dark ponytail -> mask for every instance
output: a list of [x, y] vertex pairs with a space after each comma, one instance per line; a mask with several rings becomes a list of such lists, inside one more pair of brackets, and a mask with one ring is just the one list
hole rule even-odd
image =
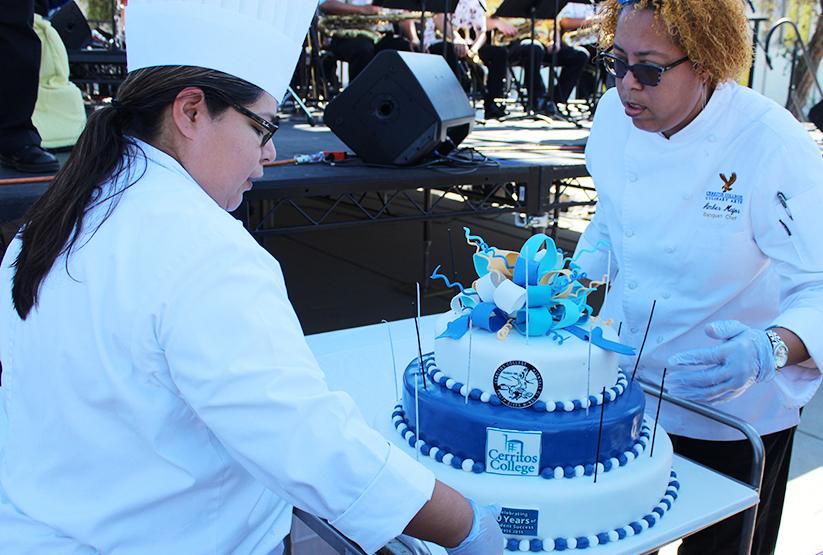
[[[117, 98], [113, 103], [92, 113], [66, 164], [57, 174], [48, 189], [33, 205], [26, 215], [20, 233], [22, 245], [14, 264], [15, 269], [12, 291], [14, 308], [23, 320], [36, 305], [40, 286], [60, 255], [66, 254], [67, 259], [83, 231], [84, 217], [92, 205], [101, 201], [102, 185], [129, 171], [135, 155], [129, 135], [151, 143], [159, 137], [166, 111], [181, 90], [190, 86], [203, 89], [210, 115], [215, 117], [227, 109], [231, 100], [245, 106], [255, 102], [263, 91], [250, 83], [219, 71], [187, 66], [164, 66], [141, 69], [130, 73], [119, 88]], [[140, 178], [129, 175], [129, 182], [112, 195], [117, 196]], [[101, 223], [109, 216], [116, 203], [115, 199]]]

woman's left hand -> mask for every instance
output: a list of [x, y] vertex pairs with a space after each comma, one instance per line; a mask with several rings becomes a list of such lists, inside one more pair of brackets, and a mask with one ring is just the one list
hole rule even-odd
[[671, 380], [667, 380], [667, 390], [673, 395], [683, 398], [698, 401], [721, 402], [730, 400], [739, 396], [755, 383], [771, 380], [775, 375], [775, 362], [772, 346], [765, 331], [751, 328], [736, 320], [724, 320], [709, 323], [705, 329], [707, 336], [725, 341], [715, 347], [690, 350], [672, 355], [668, 360]]

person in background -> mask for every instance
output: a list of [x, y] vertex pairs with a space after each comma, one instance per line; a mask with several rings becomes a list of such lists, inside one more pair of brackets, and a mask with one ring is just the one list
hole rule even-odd
[[597, 58], [597, 47], [596, 10], [594, 4], [570, 2], [563, 7], [558, 16], [561, 36], [564, 43], [568, 45], [585, 49], [589, 55], [589, 60], [579, 78], [575, 88], [575, 98], [582, 100], [594, 99], [599, 76], [603, 74], [598, 67], [600, 62]]
[[[750, 423], [761, 436], [765, 449], [765, 472], [760, 494], [752, 554], [774, 554], [781, 516], [794, 435], [802, 408], [820, 387], [823, 356], [823, 223], [823, 157], [806, 131], [784, 108], [735, 81], [751, 66], [751, 38], [743, 4], [738, 0], [703, 1], [604, 0], [600, 44], [606, 66], [617, 82], [600, 100], [586, 148], [586, 163], [598, 192], [597, 211], [577, 246], [578, 265], [595, 280], [610, 270], [611, 290], [600, 314], [622, 324], [622, 341], [639, 346], [646, 332], [651, 308], [657, 301], [636, 375], [649, 382], [660, 385], [666, 368], [665, 386], [671, 395], [710, 405]], [[664, 402], [659, 421], [671, 436], [677, 453], [745, 482], [749, 479], [752, 461], [751, 447], [739, 432]], [[739, 553], [743, 519], [740, 514], [683, 539], [679, 555], [727, 555]], [[632, 369], [635, 359], [622, 359], [621, 366]]]
[[[375, 56], [379, 52], [386, 50], [412, 51], [412, 43], [419, 41], [411, 31], [411, 26], [407, 23], [397, 26], [401, 34], [394, 33], [394, 26], [386, 24], [370, 24], [354, 29], [344, 29], [333, 32], [328, 47], [336, 58], [349, 64], [349, 81], [354, 80]], [[379, 7], [372, 5], [371, 0], [322, 0], [319, 6], [321, 12], [326, 15], [359, 16], [375, 16], [384, 12]], [[334, 65], [328, 65], [325, 69], [326, 77], [332, 80], [336, 73]], [[340, 88], [340, 83], [333, 83], [336, 88]]]
[[[444, 16], [441, 14], [427, 20], [424, 35], [424, 45], [431, 54], [444, 55], [455, 74], [467, 90], [471, 87], [471, 79], [478, 75], [478, 80], [483, 98], [485, 119], [497, 119], [506, 115], [505, 108], [496, 101], [505, 95], [507, 64], [507, 52], [504, 47], [491, 45], [487, 40], [486, 12], [481, 0], [459, 0], [455, 8], [454, 14], [449, 16], [448, 28], [449, 38], [448, 43], [443, 40]], [[487, 78], [482, 73], [482, 67], [489, 69]]]
[[33, 28], [34, 0], [0, 0], [0, 165], [22, 172], [39, 173], [56, 172], [59, 166], [57, 159], [41, 147], [41, 138], [31, 119], [37, 98], [41, 49], [39, 40]]
[[[547, 110], [549, 102], [565, 103], [569, 98], [589, 60], [589, 54], [584, 48], [567, 46], [557, 39], [553, 20], [536, 20], [535, 42], [531, 40], [529, 19], [498, 18], [494, 15], [502, 0], [488, 0], [487, 9], [492, 19], [489, 23], [489, 28], [498, 31], [503, 36], [499, 40], [505, 43], [509, 54], [509, 64], [524, 67], [524, 84], [530, 97], [534, 99], [534, 107], [539, 111]], [[561, 69], [553, 88], [553, 96], [549, 98], [546, 84], [541, 75], [541, 68], [553, 64]]]
[[289, 533], [293, 504], [324, 518], [370, 553], [401, 532], [444, 545], [452, 555], [498, 555], [505, 541], [497, 523], [499, 508], [477, 505], [434, 478], [433, 474], [367, 425], [349, 395], [329, 390], [290, 305], [279, 265], [230, 214], [276, 154], [270, 138], [276, 130], [277, 99], [284, 93], [316, 5], [288, 0], [253, 0], [228, 5], [220, 0], [130, 0], [126, 13], [130, 71], [111, 104], [94, 112], [66, 164], [32, 208], [0, 264], [0, 357], [4, 372], [0, 411], [8, 417], [0, 466], [0, 554], [142, 554], [146, 553], [268, 555], [282, 552], [282, 539]]

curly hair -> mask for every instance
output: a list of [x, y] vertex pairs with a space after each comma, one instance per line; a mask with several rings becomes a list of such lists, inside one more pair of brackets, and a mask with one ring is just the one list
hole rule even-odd
[[599, 46], [605, 50], [613, 46], [618, 19], [624, 9], [652, 9], [656, 18], [663, 23], [673, 41], [684, 51], [698, 72], [706, 72], [709, 76], [709, 85], [713, 87], [722, 82], [738, 79], [750, 66], [753, 54], [751, 36], [742, 0], [637, 0], [628, 4], [622, 4], [617, 0], [603, 0], [598, 11], [600, 23]]

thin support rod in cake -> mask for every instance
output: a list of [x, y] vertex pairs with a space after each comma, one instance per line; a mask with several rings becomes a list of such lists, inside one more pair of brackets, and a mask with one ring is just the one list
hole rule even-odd
[[608, 298], [610, 286], [611, 260], [611, 249], [609, 248], [607, 263], [607, 270], [605, 278], [605, 287], [603, 303], [602, 303], [600, 311], [598, 312], [598, 316], [602, 315], [602, 310], [606, 303]]
[[634, 381], [638, 366], [645, 344], [652, 321], [653, 316], [656, 304], [656, 298], [653, 302], [648, 321], [640, 349], [636, 358], [634, 368], [630, 382], [631, 383]]
[[598, 431], [596, 453], [594, 468], [594, 483], [597, 482], [599, 459], [604, 416], [606, 401], [606, 387], [604, 386], [602, 391], [603, 401], [601, 404], [601, 412]]
[[529, 345], [530, 332], [529, 303], [529, 294], [528, 296], [529, 288], [529, 257], [528, 249], [524, 249], [525, 281], [526, 301], [525, 305], [526, 313], [525, 317], [526, 331], [526, 345]]
[[417, 340], [419, 363], [419, 370], [422, 375], [423, 381], [423, 386], [427, 391], [426, 373], [425, 375], [422, 353], [422, 349], [419, 326], [419, 321], [421, 317], [420, 298], [420, 283], [416, 282], [417, 306], [417, 315], [415, 319], [415, 325]]
[[451, 225], [447, 227], [448, 236], [448, 240], [451, 263], [452, 275], [452, 281], [457, 282], [457, 272], [455, 262], [454, 251], [454, 247], [452, 237], [452, 230]]
[[659, 392], [658, 403], [655, 420], [651, 446], [650, 451], [650, 458], [653, 457], [657, 427], [662, 403], [662, 399], [664, 391], [664, 386], [667, 370], [667, 368], [664, 368]]
[[[590, 401], [589, 399], [591, 395], [591, 364], [592, 342], [592, 337], [593, 327], [592, 322], [590, 317], [589, 322], [588, 344], [587, 367], [587, 379], [586, 402], [586, 414], [588, 417], [589, 411]], [[605, 397], [604, 400], [602, 404], [605, 404]]]
[[469, 319], [468, 336], [468, 352], [467, 373], [465, 385], [466, 390], [465, 397], [465, 402], [464, 404], [468, 405], [469, 396], [471, 391], [471, 387], [470, 383], [471, 375], [472, 349], [472, 336], [473, 326], [472, 321], [473, 320]]
[[392, 334], [391, 329], [391, 324], [386, 320], [384, 319], [380, 322], [386, 324], [386, 328], [388, 332], [389, 343], [391, 351], [392, 361], [392, 366], [394, 381], [394, 387], [396, 398], [396, 400], [400, 401], [400, 392], [398, 384], [397, 368]]

